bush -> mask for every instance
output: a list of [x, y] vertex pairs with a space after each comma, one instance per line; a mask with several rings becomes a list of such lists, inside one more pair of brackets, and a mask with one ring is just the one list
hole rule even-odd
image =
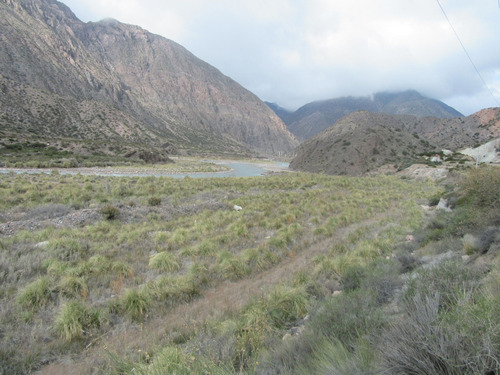
[[357, 341], [354, 349], [344, 345], [341, 341], [333, 339], [327, 340], [323, 339], [317, 345], [312, 356], [307, 358], [307, 362], [299, 363], [298, 370], [294, 373], [304, 375], [308, 374], [329, 375], [374, 374], [374, 358], [373, 349], [368, 341], [361, 339]]
[[171, 272], [176, 271], [180, 269], [180, 265], [177, 256], [174, 254], [164, 251], [165, 252], [160, 252], [151, 256], [149, 262], [149, 267], [151, 268], [158, 269], [163, 272]]
[[69, 275], [62, 278], [59, 284], [59, 288], [62, 295], [69, 298], [86, 297], [88, 293], [87, 285], [86, 285], [85, 281], [81, 278]]
[[219, 366], [201, 356], [193, 356], [186, 353], [180, 348], [176, 347], [168, 346], [159, 351], [149, 363], [133, 366], [131, 366], [124, 360], [124, 368], [126, 373], [130, 372], [135, 374], [142, 375], [170, 374], [183, 375], [200, 374], [229, 375], [233, 373], [221, 366]]
[[22, 306], [29, 309], [33, 310], [37, 310], [44, 305], [50, 301], [51, 297], [51, 291], [50, 282], [47, 277], [43, 277], [39, 279], [26, 286], [24, 290], [20, 294], [18, 298], [18, 303]]
[[421, 263], [420, 259], [416, 256], [412, 254], [407, 254], [403, 253], [397, 255], [396, 258], [400, 265], [400, 269], [401, 273], [406, 273], [412, 271], [421, 264]]
[[151, 297], [147, 291], [143, 289], [142, 290], [130, 289], [121, 297], [121, 304], [122, 308], [126, 311], [133, 320], [139, 321], [144, 319], [147, 313], [151, 307]]
[[376, 299], [377, 296], [371, 291], [361, 289], [348, 293], [343, 293], [322, 303], [316, 308], [311, 309], [311, 327], [315, 335], [319, 337], [323, 335], [329, 338], [334, 338], [339, 340], [345, 345], [349, 345], [368, 332], [374, 332], [382, 326], [384, 322], [382, 314]]
[[101, 214], [108, 220], [112, 220], [116, 218], [119, 214], [119, 209], [111, 205], [106, 205], [108, 206], [104, 206], [101, 210]]
[[267, 315], [271, 318], [273, 325], [279, 328], [283, 328], [285, 325], [305, 316], [307, 312], [308, 296], [305, 288], [301, 287], [292, 288], [286, 287], [276, 287], [267, 298]]
[[67, 341], [83, 338], [91, 330], [99, 327], [102, 319], [98, 310], [94, 309], [87, 309], [80, 301], [74, 301], [63, 305], [55, 321], [55, 329], [58, 334]]
[[451, 310], [442, 312], [442, 303], [438, 291], [426, 296], [419, 294], [415, 295], [411, 301], [407, 301], [404, 312], [404, 317], [397, 322], [384, 336], [380, 347], [380, 353], [382, 372], [389, 374], [448, 374], [452, 375], [473, 374], [496, 374], [500, 369], [500, 325], [497, 318], [500, 307], [498, 300], [489, 300], [469, 294], [464, 295], [462, 290], [455, 296], [461, 300]]
[[68, 236], [56, 239], [50, 242], [48, 246], [48, 250], [52, 252], [55, 257], [61, 260], [66, 261], [73, 261], [78, 260], [84, 258], [88, 255], [90, 248], [89, 243], [78, 238]]
[[148, 200], [148, 204], [151, 206], [159, 206], [161, 203], [161, 198], [159, 197], [150, 197]]
[[494, 207], [500, 207], [500, 169], [495, 167], [484, 167], [472, 169], [466, 177], [462, 180], [461, 185], [463, 189], [464, 199], [469, 202], [485, 208]]
[[447, 310], [451, 308], [456, 304], [457, 293], [467, 290], [478, 290], [479, 288], [482, 275], [479, 271], [470, 269], [461, 262], [453, 260], [449, 260], [436, 267], [422, 270], [408, 283], [408, 287], [403, 297], [403, 301], [407, 300], [411, 301], [414, 297], [419, 294], [425, 297], [432, 296], [436, 293], [439, 293], [441, 306], [442, 310]]
[[349, 292], [347, 291], [352, 291], [359, 288], [361, 285], [363, 278], [366, 277], [366, 272], [365, 267], [358, 265], [352, 265], [347, 268], [342, 275], [341, 282], [344, 291]]

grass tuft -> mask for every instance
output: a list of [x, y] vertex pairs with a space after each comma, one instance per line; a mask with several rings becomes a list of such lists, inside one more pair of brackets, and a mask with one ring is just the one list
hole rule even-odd
[[35, 311], [46, 305], [51, 299], [51, 293], [52, 291], [50, 279], [46, 277], [42, 277], [37, 280], [27, 285], [20, 293], [17, 302], [23, 307]]
[[102, 321], [101, 313], [95, 309], [87, 309], [84, 304], [78, 301], [72, 301], [62, 306], [56, 318], [54, 327], [56, 332], [64, 339], [67, 341], [71, 341], [82, 338], [89, 334], [91, 330], [98, 328]]
[[121, 300], [121, 305], [124, 311], [129, 315], [132, 320], [139, 321], [143, 320], [150, 309], [151, 308], [152, 300], [149, 292], [144, 289], [136, 290], [138, 289], [129, 289], [122, 295]]
[[165, 252], [160, 252], [151, 256], [149, 260], [149, 268], [157, 269], [162, 272], [172, 272], [180, 270], [180, 264], [178, 259], [175, 254], [164, 251]]

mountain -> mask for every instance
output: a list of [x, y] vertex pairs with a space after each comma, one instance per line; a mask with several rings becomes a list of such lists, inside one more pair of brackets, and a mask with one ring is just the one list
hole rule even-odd
[[305, 105], [286, 117], [281, 117], [281, 112], [275, 111], [285, 122], [292, 133], [302, 140], [309, 139], [332, 125], [341, 118], [351, 113], [361, 110], [380, 113], [413, 115], [418, 117], [431, 116], [441, 118], [445, 118], [464, 117], [461, 113], [439, 101], [425, 97], [413, 90], [409, 90], [403, 92], [393, 93], [383, 92], [375, 94], [373, 97], [345, 97], [313, 102]]
[[54, 0], [0, 0], [0, 87], [2, 94], [0, 101], [0, 129], [2, 138], [63, 138], [73, 141], [90, 141], [95, 145], [119, 144], [121, 148], [143, 148], [160, 152], [264, 154], [268, 155], [288, 152], [298, 144], [279, 117], [253, 94], [215, 68], [196, 57], [177, 43], [149, 32], [137, 26], [123, 24], [115, 20], [83, 23], [63, 4]]
[[290, 119], [293, 114], [293, 111], [284, 108], [275, 103], [273, 103], [265, 101], [264, 103], [274, 111], [283, 121], [286, 125], [288, 123]]
[[355, 112], [342, 118], [332, 126], [316, 136], [302, 143], [298, 148], [295, 157], [290, 164], [290, 169], [312, 172], [318, 172], [337, 175], [362, 175], [380, 170], [384, 166], [399, 169], [404, 168], [422, 159], [422, 154], [438, 153], [443, 149], [455, 150], [479, 145], [500, 137], [500, 108], [490, 108], [463, 118], [444, 119], [433, 117], [420, 117], [409, 115], [394, 115], [361, 111]]

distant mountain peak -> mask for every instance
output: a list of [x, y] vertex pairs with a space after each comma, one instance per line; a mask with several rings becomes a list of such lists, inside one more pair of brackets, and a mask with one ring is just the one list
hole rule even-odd
[[421, 117], [430, 116], [442, 118], [464, 117], [461, 113], [441, 102], [437, 100], [425, 97], [415, 90], [407, 90], [405, 91], [393, 91], [379, 92], [370, 96], [362, 97], [357, 97], [349, 96], [317, 101], [309, 103], [301, 107], [291, 114], [287, 114], [283, 119], [292, 133], [300, 139], [304, 140], [312, 137], [332, 125], [342, 117], [359, 110], [366, 110], [371, 112], [393, 114], [406, 114]]

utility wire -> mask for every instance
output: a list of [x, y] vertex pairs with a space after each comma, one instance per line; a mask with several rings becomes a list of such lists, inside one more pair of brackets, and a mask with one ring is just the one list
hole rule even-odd
[[[500, 108], [500, 103], [495, 96], [489, 87], [486, 83], [472, 59], [466, 48], [462, 42], [458, 34], [452, 24], [446, 13], [439, 0], [436, 0], [449, 25], [456, 37], [473, 67], [482, 82], [493, 98], [496, 103]], [[500, 0], [498, 0], [499, 8], [500, 6]]]

